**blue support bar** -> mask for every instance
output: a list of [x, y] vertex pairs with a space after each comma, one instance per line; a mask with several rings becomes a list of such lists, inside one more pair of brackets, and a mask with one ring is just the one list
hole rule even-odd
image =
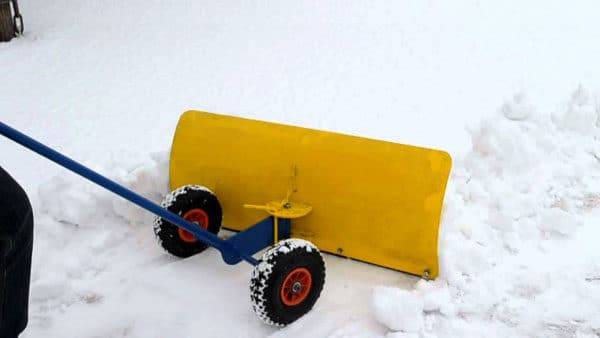
[[148, 211], [194, 234], [195, 237], [220, 251], [224, 260], [229, 264], [234, 264], [244, 260], [253, 265], [258, 264], [258, 261], [251, 255], [237, 249], [229, 242], [221, 239], [217, 236], [203, 229], [198, 227], [175, 214], [168, 211], [157, 204], [90, 169], [79, 163], [63, 155], [1, 122], [0, 123], [0, 134], [52, 161], [99, 185]]
[[278, 236], [279, 240], [288, 239], [290, 238], [291, 234], [291, 219], [284, 219], [280, 218], [279, 221], [279, 232]]
[[[273, 234], [273, 230], [274, 226], [273, 217], [268, 217], [243, 231], [239, 232], [225, 241], [232, 244], [238, 251], [252, 255], [263, 249], [272, 245], [274, 237]], [[278, 225], [279, 231], [278, 237], [281, 239], [289, 238], [290, 234], [291, 221], [288, 219], [281, 219], [280, 217]]]

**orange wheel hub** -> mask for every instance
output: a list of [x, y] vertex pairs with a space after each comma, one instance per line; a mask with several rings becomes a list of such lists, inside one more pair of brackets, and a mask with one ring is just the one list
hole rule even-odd
[[[192, 209], [186, 212], [183, 216], [184, 219], [188, 221], [197, 225], [206, 230], [208, 229], [209, 222], [209, 218], [206, 212], [202, 209], [196, 208], [197, 209]], [[187, 243], [193, 243], [197, 241], [194, 235], [186, 230], [178, 227], [178, 234], [181, 240]]]
[[294, 269], [288, 273], [283, 282], [280, 292], [280, 297], [283, 303], [288, 306], [295, 306], [303, 302], [309, 295], [312, 285], [312, 273], [307, 269], [302, 267]]

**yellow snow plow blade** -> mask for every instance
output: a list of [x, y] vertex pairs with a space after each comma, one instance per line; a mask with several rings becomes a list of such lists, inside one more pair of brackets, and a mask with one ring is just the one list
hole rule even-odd
[[434, 279], [438, 274], [438, 232], [444, 195], [451, 165], [451, 158], [446, 152], [317, 130], [196, 111], [188, 111], [181, 116], [175, 135], [170, 158], [170, 183], [172, 190], [187, 184], [198, 184], [206, 186], [215, 192], [223, 207], [223, 227], [235, 230], [242, 230], [264, 218], [264, 211], [243, 208], [245, 204], [263, 204], [269, 201], [281, 200], [291, 191], [290, 200], [311, 206], [312, 210], [307, 216], [293, 220], [291, 236], [310, 240], [323, 251]]

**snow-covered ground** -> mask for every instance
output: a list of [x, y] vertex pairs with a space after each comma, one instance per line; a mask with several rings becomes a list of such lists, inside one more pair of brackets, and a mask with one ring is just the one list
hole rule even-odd
[[149, 215], [5, 140], [0, 140], [0, 164], [22, 182], [32, 197], [37, 221], [31, 296], [31, 321], [25, 337], [477, 337], [481, 336], [600, 337], [600, 250], [595, 242], [600, 234], [600, 131], [598, 127], [600, 76], [600, 25], [596, 17], [600, 5], [590, 0], [567, 4], [561, 1], [481, 3], [477, 1], [333, 2], [203, 2], [29, 0], [21, 3], [27, 26], [26, 37], [0, 46], [0, 118], [158, 201], [167, 190], [167, 153], [178, 115], [189, 107], [447, 149], [454, 153], [455, 165], [446, 198], [441, 240], [442, 273], [438, 281], [426, 282], [392, 271], [326, 255], [328, 272], [325, 290], [314, 311], [282, 331], [264, 326], [251, 311], [247, 287], [251, 267], [223, 265], [214, 249], [186, 260], [172, 259], [155, 244]]

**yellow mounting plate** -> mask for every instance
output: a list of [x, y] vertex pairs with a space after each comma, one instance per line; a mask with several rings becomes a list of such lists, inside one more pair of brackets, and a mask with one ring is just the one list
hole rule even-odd
[[281, 218], [293, 219], [302, 217], [308, 214], [312, 210], [311, 206], [305, 204], [290, 202], [275, 201], [271, 201], [265, 205], [259, 205], [245, 204], [244, 207], [251, 209], [263, 210], [273, 216]]
[[240, 231], [265, 217], [264, 211], [243, 208], [246, 201], [277, 201], [290, 190], [292, 171], [294, 174], [292, 200], [301, 201], [313, 207], [312, 213], [293, 221], [292, 236], [310, 240], [322, 250], [418, 275], [427, 275], [431, 278], [438, 276], [438, 231], [444, 195], [452, 160], [447, 152], [328, 132], [196, 111], [188, 111], [182, 115], [176, 130], [171, 154], [170, 171], [170, 183], [172, 189], [189, 184], [205, 185], [214, 191], [222, 204], [224, 227]]

